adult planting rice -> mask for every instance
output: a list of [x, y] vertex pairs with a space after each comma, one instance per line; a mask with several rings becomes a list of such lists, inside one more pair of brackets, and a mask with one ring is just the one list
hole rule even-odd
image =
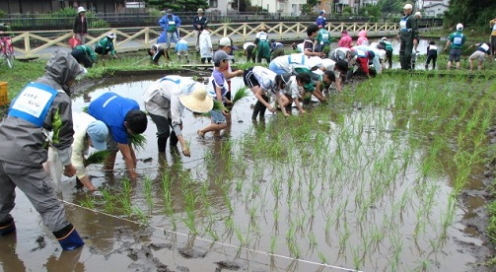
[[167, 140], [170, 137], [169, 143], [171, 147], [176, 146], [179, 141], [184, 156], [190, 156], [190, 150], [182, 134], [183, 124], [181, 117], [185, 108], [195, 113], [206, 113], [213, 109], [213, 99], [207, 95], [207, 91], [204, 85], [190, 78], [178, 76], [166, 76], [154, 82], [150, 86], [145, 92], [144, 96], [145, 108], [148, 113], [157, 127], [157, 144], [159, 153], [165, 153]]

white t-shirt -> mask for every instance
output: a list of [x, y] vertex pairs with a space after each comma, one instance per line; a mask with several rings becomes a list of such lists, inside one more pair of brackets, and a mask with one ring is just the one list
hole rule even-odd
[[268, 39], [268, 35], [267, 33], [262, 31], [263, 32], [259, 32], [256, 34], [256, 38], [258, 38], [260, 40], [266, 40]]
[[336, 62], [331, 59], [322, 59], [322, 66], [327, 70], [325, 71], [330, 71], [334, 70], [334, 67]]
[[286, 84], [285, 88], [280, 90], [283, 94], [285, 94], [289, 95], [294, 99], [300, 97], [300, 86], [298, 86], [296, 78], [294, 75], [290, 77], [289, 82]]
[[307, 61], [308, 57], [301, 53], [296, 53], [294, 54], [286, 55], [278, 57], [273, 60], [274, 65], [290, 74], [292, 67], [297, 66], [305, 65]]
[[246, 50], [248, 50], [246, 49], [250, 46], [254, 46], [256, 45], [252, 42], [246, 42], [245, 44], [244, 42], [243, 49]]
[[265, 91], [270, 91], [272, 94], [275, 87], [275, 81], [276, 73], [264, 67], [260, 66], [254, 66], [252, 70], [253, 74], [259, 83], [261, 88]]

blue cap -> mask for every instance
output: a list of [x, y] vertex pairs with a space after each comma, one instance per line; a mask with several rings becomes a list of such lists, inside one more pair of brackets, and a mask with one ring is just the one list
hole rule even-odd
[[107, 145], [106, 143], [109, 132], [108, 127], [101, 121], [94, 121], [88, 126], [87, 133], [91, 139], [92, 145], [95, 149], [100, 150], [105, 150], [107, 149]]

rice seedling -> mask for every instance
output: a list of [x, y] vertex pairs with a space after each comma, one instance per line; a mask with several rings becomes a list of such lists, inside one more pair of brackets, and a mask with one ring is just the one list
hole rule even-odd
[[100, 150], [102, 151], [98, 151], [94, 152], [84, 160], [84, 165], [87, 166], [94, 164], [99, 164], [104, 162], [107, 157], [110, 153], [109, 151], [105, 150]]
[[244, 98], [248, 97], [251, 93], [251, 89], [250, 91], [247, 87], [242, 87], [236, 91], [232, 100], [233, 105], [234, 105], [239, 101]]
[[129, 134], [129, 141], [134, 150], [141, 151], [145, 149], [146, 143], [147, 142], [145, 137], [141, 134]]
[[94, 201], [93, 197], [89, 196], [88, 195], [85, 199], [81, 200], [80, 205], [86, 208], [90, 209], [94, 209], [95, 207]]
[[[491, 125], [496, 110], [492, 109], [492, 95], [463, 89], [471, 86], [460, 80], [425, 80], [406, 76], [392, 77], [385, 74], [383, 78], [354, 86], [346, 93], [332, 97], [333, 103], [325, 106], [309, 107], [309, 114], [287, 119], [274, 117], [261, 129], [259, 125], [237, 135], [238, 131], [214, 150], [207, 151], [200, 162], [188, 164], [185, 169], [173, 168], [162, 175], [161, 193], [164, 213], [168, 215], [165, 224], [180, 229], [189, 229], [192, 234], [205, 235], [217, 241], [228, 242], [235, 236], [237, 243], [258, 249], [264, 246], [273, 254], [288, 254], [308, 260], [319, 260], [323, 263], [331, 262], [326, 252], [338, 252], [344, 266], [367, 270], [409, 270], [427, 266], [427, 261], [420, 265], [416, 260], [427, 260], [423, 254], [433, 253], [435, 258], [444, 258], [438, 252], [453, 252], [446, 246], [450, 241], [446, 232], [459, 216], [455, 198], [487, 161], [481, 157], [488, 152], [486, 132]], [[114, 212], [123, 212], [130, 206], [119, 199]], [[143, 195], [133, 196], [147, 198], [150, 186], [145, 179], [143, 183]], [[118, 198], [133, 193], [124, 184]], [[380, 255], [390, 261], [387, 265], [374, 260]], [[277, 247], [283, 238], [286, 242], [286, 247]], [[222, 168], [222, 175], [211, 175], [218, 170]], [[487, 83], [474, 83], [477, 89]], [[139, 218], [139, 213], [133, 211], [132, 216]]]

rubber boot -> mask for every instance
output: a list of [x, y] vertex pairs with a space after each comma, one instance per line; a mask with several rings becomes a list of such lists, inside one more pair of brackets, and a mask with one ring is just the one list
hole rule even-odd
[[176, 137], [175, 131], [172, 131], [169, 138], [169, 144], [172, 148], [172, 146], [177, 146], [178, 140], [177, 135]]
[[4, 236], [14, 232], [16, 231], [16, 228], [15, 223], [11, 215], [9, 215], [8, 214], [7, 219], [2, 222], [0, 222], [0, 236]]
[[84, 245], [83, 241], [80, 237], [74, 226], [70, 224], [65, 227], [59, 231], [53, 232], [54, 236], [56, 237], [63, 250], [65, 250], [69, 251], [74, 250]]
[[158, 147], [158, 152], [161, 153], [165, 153], [166, 148], [167, 138], [159, 138], [157, 139]]
[[254, 107], [252, 116], [252, 120], [256, 120], [259, 113], [261, 109], [261, 105], [262, 106], [264, 105], [259, 101], [257, 101]]
[[[260, 113], [260, 120], [264, 120], [265, 116], [265, 112], [267, 108], [266, 106], [261, 103], [259, 111]], [[265, 95], [262, 95], [262, 98], [267, 102], [269, 102], [269, 97]]]

